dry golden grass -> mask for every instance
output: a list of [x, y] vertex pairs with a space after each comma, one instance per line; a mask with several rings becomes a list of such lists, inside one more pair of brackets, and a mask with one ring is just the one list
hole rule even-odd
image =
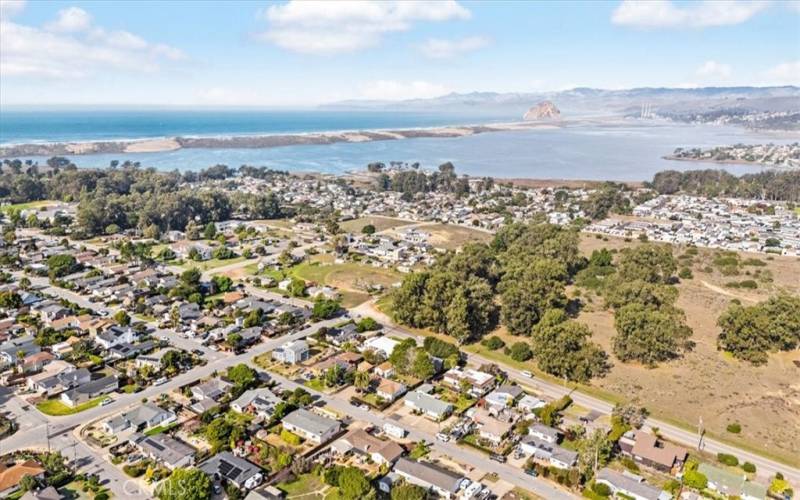
[[[766, 262], [774, 277], [774, 284], [759, 284], [758, 290], [743, 290], [724, 287], [727, 281], [745, 279], [749, 276], [723, 277], [716, 271], [707, 274], [701, 270], [713, 259], [714, 251], [701, 248], [693, 267], [694, 278], [680, 283], [678, 305], [686, 314], [687, 322], [694, 332], [695, 349], [682, 358], [651, 369], [632, 363], [625, 364], [613, 358], [614, 366], [609, 376], [594, 382], [600, 387], [640, 402], [658, 415], [696, 425], [701, 417], [709, 432], [783, 458], [796, 464], [800, 461], [800, 370], [792, 361], [800, 359], [800, 351], [772, 354], [767, 366], [755, 367], [716, 350], [717, 318], [735, 296], [748, 303], [764, 300], [780, 288], [797, 294], [800, 290], [800, 261], [794, 258], [775, 257], [769, 261], [764, 255], [742, 254], [742, 258], [758, 258]], [[603, 309], [601, 299], [594, 297], [577, 319], [590, 327], [595, 341], [611, 353], [611, 340], [615, 332], [612, 313]], [[610, 238], [605, 242], [588, 235], [583, 238], [581, 249], [587, 253], [604, 246], [618, 249], [639, 243]], [[743, 427], [740, 435], [726, 433], [726, 425], [738, 421]], [[676, 249], [676, 256], [684, 250]]]
[[421, 226], [420, 230], [430, 234], [429, 242], [433, 247], [448, 249], [456, 249], [468, 243], [474, 242], [485, 243], [491, 240], [493, 235], [487, 232], [456, 225], [442, 224], [434, 224]]

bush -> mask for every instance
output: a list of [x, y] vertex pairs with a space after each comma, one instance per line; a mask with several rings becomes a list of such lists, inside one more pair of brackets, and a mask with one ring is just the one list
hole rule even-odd
[[725, 465], [732, 466], [737, 466], [739, 463], [738, 458], [732, 455], [723, 453], [718, 453], [717, 458], [719, 462]]
[[744, 462], [741, 467], [745, 472], [751, 473], [755, 473], [757, 469], [755, 465], [749, 462]]
[[738, 423], [730, 423], [726, 428], [727, 432], [738, 434], [741, 432], [741, 425]]
[[126, 475], [135, 478], [140, 477], [145, 472], [145, 468], [138, 464], [132, 464], [130, 465], [126, 465], [122, 468]]
[[374, 319], [370, 317], [365, 317], [356, 324], [356, 330], [360, 333], [364, 332], [377, 330], [381, 327], [379, 323]]
[[300, 445], [301, 441], [301, 438], [295, 434], [285, 429], [281, 429], [280, 438], [285, 442], [291, 445], [296, 446]]
[[596, 493], [600, 495], [608, 497], [612, 493], [610, 488], [607, 484], [603, 483], [599, 483], [595, 482], [592, 486], [592, 490]]
[[483, 346], [491, 350], [495, 350], [503, 348], [506, 344], [502, 339], [497, 336], [492, 336], [482, 340], [481, 343]]
[[678, 492], [681, 486], [681, 482], [675, 479], [670, 479], [663, 485], [663, 489], [673, 494]]
[[508, 350], [508, 355], [514, 360], [519, 362], [523, 362], [529, 360], [533, 355], [531, 348], [529, 344], [525, 342], [517, 342], [511, 346]]
[[684, 483], [688, 486], [695, 489], [702, 490], [706, 488], [708, 483], [707, 478], [705, 475], [695, 470], [691, 470], [684, 473]]

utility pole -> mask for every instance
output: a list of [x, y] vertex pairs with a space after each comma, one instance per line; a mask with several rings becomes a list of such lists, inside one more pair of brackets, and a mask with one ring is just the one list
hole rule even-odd
[[704, 429], [703, 420], [702, 416], [699, 417], [698, 434], [698, 448], [697, 446], [698, 451], [701, 451], [704, 445], [703, 441], [704, 437]]

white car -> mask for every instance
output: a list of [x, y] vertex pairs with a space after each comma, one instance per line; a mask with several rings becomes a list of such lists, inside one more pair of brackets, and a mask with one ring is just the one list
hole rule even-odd
[[525, 370], [520, 372], [522, 376], [523, 376], [527, 378], [533, 378], [533, 374], [529, 371]]

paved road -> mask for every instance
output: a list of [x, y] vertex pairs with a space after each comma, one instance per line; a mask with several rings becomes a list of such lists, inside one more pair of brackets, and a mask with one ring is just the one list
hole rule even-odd
[[[570, 493], [555, 487], [552, 483], [527, 475], [519, 468], [489, 460], [485, 455], [477, 451], [464, 448], [453, 443], [445, 443], [435, 439], [435, 435], [413, 428], [407, 428], [409, 438], [416, 441], [424, 440], [431, 444], [432, 448], [460, 463], [465, 464], [477, 470], [487, 473], [495, 473], [502, 479], [514, 485], [530, 491], [548, 499], [570, 499], [576, 497]], [[325, 401], [328, 406], [343, 415], [381, 427], [387, 420], [385, 415], [365, 410], [350, 404], [345, 397], [339, 394], [331, 395], [315, 391], [276, 374], [271, 375], [281, 385], [290, 389], [301, 387]]]
[[[610, 414], [613, 409], [613, 405], [607, 402], [585, 394], [567, 385], [562, 385], [537, 378], [533, 379], [524, 376], [521, 371], [493, 360], [474, 354], [467, 354], [467, 359], [475, 365], [492, 364], [500, 364], [507, 373], [509, 378], [524, 386], [528, 386], [549, 397], [556, 398], [568, 395], [580, 406], [606, 414]], [[720, 453], [727, 453], [737, 456], [741, 462], [748, 461], [756, 465], [759, 477], [765, 478], [773, 476], [777, 472], [781, 472], [792, 484], [800, 484], [800, 470], [762, 456], [710, 438], [704, 437], [702, 450], [713, 454]], [[654, 418], [649, 418], [644, 425], [649, 428], [657, 428], [660, 434], [691, 449], [697, 449], [699, 434]], [[417, 334], [395, 326], [386, 326], [386, 330], [397, 336], [419, 338]]]

